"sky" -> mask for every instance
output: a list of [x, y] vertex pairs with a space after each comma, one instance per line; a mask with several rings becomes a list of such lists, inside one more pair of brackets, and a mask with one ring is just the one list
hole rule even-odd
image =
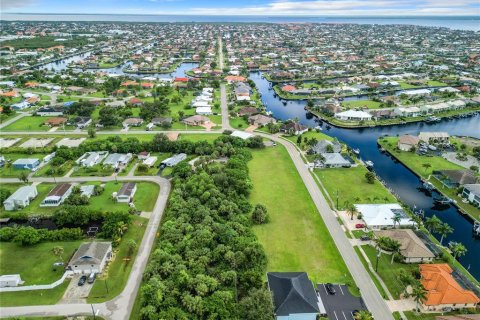
[[480, 0], [297, 0], [222, 0], [218, 1], [208, 0], [60, 0], [0, 0], [1, 13], [72, 13], [95, 14], [147, 14], [196, 15], [249, 15], [272, 16], [406, 16], [480, 16]]

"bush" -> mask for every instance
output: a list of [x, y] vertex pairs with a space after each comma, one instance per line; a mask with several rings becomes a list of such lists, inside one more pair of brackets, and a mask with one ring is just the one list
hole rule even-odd
[[257, 204], [254, 209], [251, 217], [254, 224], [263, 224], [268, 222], [269, 220], [267, 209], [264, 205], [260, 204]]
[[2, 203], [12, 194], [10, 190], [6, 189], [0, 188], [0, 202]]

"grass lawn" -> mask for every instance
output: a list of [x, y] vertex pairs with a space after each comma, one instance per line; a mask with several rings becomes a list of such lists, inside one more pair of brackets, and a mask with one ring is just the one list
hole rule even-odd
[[361, 253], [359, 248], [356, 246], [355, 245], [354, 249], [365, 268], [366, 272], [367, 271], [375, 285], [377, 289], [381, 295], [384, 299], [388, 299], [388, 297], [385, 292], [385, 291], [378, 280], [370, 270], [368, 266], [368, 264], [364, 257]]
[[127, 176], [130, 171], [133, 167], [138, 161], [134, 158], [128, 163], [126, 167], [123, 167], [119, 173], [118, 172], [118, 176]]
[[[448, 161], [442, 157], [436, 156], [429, 157], [425, 156], [421, 156], [411, 152], [397, 151], [395, 149], [398, 139], [397, 137], [384, 137], [379, 140], [380, 144], [400, 161], [417, 174], [426, 179], [429, 177], [433, 170], [447, 170], [451, 169], [456, 170], [463, 170], [464, 168]], [[458, 197], [455, 189], [449, 189], [445, 187], [436, 179], [432, 177], [429, 181], [437, 188], [437, 190], [449, 197], [457, 201], [457, 205], [470, 215], [478, 220], [480, 219], [480, 209], [475, 207], [469, 203], [464, 203], [460, 197]], [[427, 169], [422, 166], [428, 163], [431, 167]]]
[[69, 284], [69, 280], [68, 279], [60, 285], [52, 289], [44, 290], [25, 291], [17, 292], [8, 292], [0, 293], [0, 307], [22, 306], [39, 305], [49, 305], [56, 304], [62, 297]]
[[[301, 135], [302, 139], [301, 148], [302, 150], [306, 150], [310, 148], [305, 142], [307, 139], [310, 140], [313, 138], [317, 139], [318, 141], [323, 140], [327, 140], [332, 141], [335, 139], [321, 132], [317, 132], [316, 130], [312, 130], [306, 132]], [[298, 136], [292, 135], [283, 135], [283, 137], [291, 141], [298, 146], [297, 142]]]
[[215, 133], [209, 134], [186, 134], [182, 133], [178, 135], [178, 140], [187, 140], [195, 142], [200, 141], [206, 141], [210, 143], [211, 143], [217, 138], [222, 135], [220, 134]]
[[4, 154], [4, 156], [7, 162], [8, 162], [9, 160], [12, 165], [7, 164], [0, 168], [0, 177], [6, 178], [8, 177], [12, 178], [17, 177], [19, 177], [20, 173], [23, 172], [31, 173], [31, 171], [26, 169], [15, 169], [13, 166], [13, 162], [14, 162], [18, 159], [27, 159], [34, 158], [38, 159], [42, 161], [46, 154], [42, 154], [38, 153], [34, 154], [12, 153]]
[[[18, 244], [10, 242], [4, 242], [0, 243], [0, 274], [19, 274], [26, 285], [41, 284], [49, 284], [61, 278], [64, 272], [63, 268], [58, 268], [54, 272], [52, 267], [54, 262], [62, 261], [51, 253], [54, 246], [60, 246], [64, 248], [63, 261], [66, 262], [83, 241], [69, 241], [65, 242], [45, 242], [32, 246], [24, 247]], [[18, 259], [21, 252], [22, 259]]]
[[342, 104], [343, 106], [351, 108], [356, 108], [365, 107], [369, 109], [374, 109], [379, 108], [379, 107], [381, 103], [376, 101], [368, 100], [354, 100], [350, 101], [343, 101]]
[[60, 165], [61, 166], [56, 166], [54, 167], [55, 171], [53, 175], [51, 176], [46, 173], [49, 172], [49, 171], [53, 166], [50, 164], [45, 165], [34, 174], [34, 177], [51, 177], [56, 176], [54, 177], [59, 177], [63, 176], [68, 173], [69, 170], [74, 166], [75, 162], [73, 160], [69, 160]]
[[[157, 160], [153, 166], [149, 168], [147, 172], [139, 172], [138, 167], [138, 165], [134, 173], [135, 176], [147, 176], [157, 175], [157, 174], [159, 170], [158, 166], [162, 161], [171, 156], [171, 154], [167, 153], [151, 153], [151, 156], [156, 156]], [[141, 162], [138, 163], [142, 163], [142, 160]]]
[[[139, 246], [141, 242], [148, 223], [148, 219], [136, 216], [135, 216], [130, 227], [124, 236], [120, 244], [115, 250], [115, 258], [109, 265], [107, 270], [101, 276], [97, 278], [87, 300], [88, 303], [97, 303], [109, 300], [120, 294], [126, 284], [136, 256]], [[127, 243], [131, 238], [137, 243], [137, 247], [131, 256], [129, 255]], [[107, 286], [105, 284], [106, 280], [107, 282]], [[108, 286], [108, 294], [107, 291], [107, 287]]]
[[332, 199], [336, 202], [337, 190], [338, 192], [338, 203], [339, 209], [343, 208], [346, 201], [353, 203], [370, 203], [375, 202], [379, 203], [396, 202], [395, 198], [391, 195], [385, 187], [377, 180], [373, 185], [366, 182], [365, 175], [368, 170], [363, 166], [360, 165], [356, 167], [346, 168], [314, 169], [314, 172], [321, 181]]
[[28, 116], [19, 119], [6, 127], [2, 128], [2, 131], [6, 132], [9, 131], [47, 131], [52, 128], [43, 124], [50, 118], [48, 117]]
[[[40, 207], [40, 204], [47, 195], [53, 188], [55, 184], [47, 183], [42, 183], [37, 186], [37, 190], [38, 194], [36, 198], [31, 201], [30, 205], [23, 209], [15, 211], [5, 211], [3, 206], [1, 206], [0, 211], [0, 216], [8, 216], [10, 212], [12, 213], [16, 213], [20, 212], [29, 214], [30, 215], [48, 215], [53, 214], [54, 211], [58, 209], [58, 207]], [[6, 187], [9, 184], [5, 184]]]
[[248, 122], [242, 117], [233, 117], [229, 118], [230, 125], [234, 128], [239, 129], [244, 129], [249, 127], [250, 126]]
[[72, 174], [71, 176], [73, 177], [88, 176], [109, 176], [113, 174], [114, 170], [113, 168], [109, 166], [95, 165], [91, 167], [85, 167], [81, 166], [76, 168]]
[[439, 81], [433, 80], [428, 80], [427, 83], [428, 86], [447, 86], [447, 84]]
[[281, 147], [253, 151], [253, 160], [249, 162], [250, 175], [254, 186], [250, 198], [251, 204], [262, 203], [267, 207], [270, 217], [270, 223], [254, 227], [254, 231], [265, 249], [268, 259], [268, 271], [307, 271], [313, 282], [323, 282], [346, 283], [356, 291], [356, 287], [327, 229], [285, 148]]
[[411, 89], [419, 87], [417, 85], [413, 85], [409, 83], [402, 81], [403, 82], [399, 82], [401, 88], [404, 89]]
[[[402, 268], [408, 272], [418, 270], [418, 264], [408, 264], [393, 262], [393, 265], [391, 262], [391, 255], [384, 254], [382, 253], [379, 260], [378, 265], [378, 270], [377, 272], [382, 279], [385, 283], [388, 289], [392, 295], [394, 299], [399, 299], [401, 293], [403, 292], [404, 288], [402, 284], [398, 279], [398, 274]], [[369, 259], [373, 266], [375, 266], [376, 260], [376, 251], [374, 247], [367, 245], [362, 246]]]

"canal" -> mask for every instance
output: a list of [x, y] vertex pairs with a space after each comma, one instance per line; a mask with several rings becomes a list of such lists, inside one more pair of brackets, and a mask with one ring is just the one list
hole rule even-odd
[[433, 199], [439, 197], [439, 193], [433, 192], [430, 196], [417, 189], [422, 186], [421, 180], [404, 166], [393, 159], [387, 154], [380, 151], [377, 145], [377, 139], [384, 135], [417, 134], [421, 131], [444, 131], [452, 135], [459, 135], [480, 138], [480, 115], [465, 118], [446, 120], [433, 124], [428, 124], [421, 122], [402, 125], [359, 129], [345, 129], [329, 126], [308, 115], [304, 108], [307, 102], [303, 101], [280, 99], [275, 93], [267, 80], [263, 78], [260, 72], [252, 72], [250, 77], [255, 83], [262, 96], [262, 100], [267, 109], [277, 118], [283, 120], [298, 118], [301, 123], [312, 127], [321, 126], [324, 133], [337, 138], [352, 148], [360, 149], [360, 157], [364, 160], [374, 161], [376, 173], [400, 200], [411, 207], [424, 210], [426, 217], [435, 215], [452, 227], [455, 231], [444, 239], [444, 243], [455, 241], [463, 243], [468, 250], [467, 254], [459, 259], [462, 264], [476, 279], [480, 280], [480, 239], [472, 238], [472, 223], [469, 218], [464, 216], [453, 206], [439, 208], [434, 205]]

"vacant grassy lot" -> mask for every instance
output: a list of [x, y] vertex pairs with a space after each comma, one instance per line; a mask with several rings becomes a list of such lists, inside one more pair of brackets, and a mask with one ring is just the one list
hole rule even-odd
[[211, 143], [222, 134], [185, 134], [181, 133], [178, 138], [178, 140], [187, 140], [195, 142], [200, 141], [207, 141], [207, 142]]
[[[69, 241], [67, 242], [47, 242], [28, 247], [24, 247], [15, 243], [7, 242], [0, 243], [0, 274], [19, 274], [26, 285], [41, 284], [48, 284], [60, 279], [64, 272], [62, 267], [58, 268], [55, 272], [52, 267], [54, 262], [63, 261], [54, 255], [52, 249], [56, 246], [64, 247], [63, 262], [67, 262], [70, 257], [79, 246], [82, 241]], [[23, 257], [19, 260], [19, 251]]]
[[[327, 140], [332, 141], [335, 139], [321, 132], [317, 132], [316, 130], [312, 130], [306, 132], [301, 135], [302, 138], [302, 142], [300, 146], [302, 150], [306, 150], [310, 148], [310, 147], [306, 141], [311, 140], [314, 138], [318, 140], [318, 141], [323, 140]], [[297, 142], [298, 138], [298, 136], [292, 135], [283, 135], [283, 137], [291, 141], [298, 146]]]
[[[88, 302], [91, 303], [97, 303], [109, 300], [120, 294], [125, 286], [132, 267], [140, 244], [148, 222], [148, 219], [136, 216], [135, 216], [130, 227], [124, 236], [120, 244], [115, 250], [115, 258], [113, 262], [111, 262], [106, 272], [97, 278], [89, 295]], [[127, 243], [130, 240], [135, 240], [137, 247], [130, 255]], [[107, 284], [108, 286], [108, 294], [107, 291]]]
[[282, 147], [276, 147], [253, 152], [253, 160], [249, 162], [250, 175], [254, 187], [252, 191], [250, 200], [252, 204], [261, 203], [267, 207], [270, 217], [270, 223], [254, 227], [255, 232], [266, 251], [268, 258], [268, 271], [307, 271], [313, 282], [332, 282], [354, 284], [352, 279], [330, 235], [297, 171], [286, 150]]
[[368, 171], [364, 166], [358, 165], [360, 166], [349, 168], [316, 169], [314, 172], [321, 181], [332, 199], [336, 202], [337, 193], [338, 191], [338, 203], [339, 209], [344, 209], [346, 200], [350, 203], [380, 203], [395, 202], [395, 199], [381, 183], [377, 181], [373, 184], [367, 183], [365, 175]]
[[368, 100], [353, 100], [351, 101], [346, 101], [342, 102], [342, 105], [346, 107], [353, 108], [361, 108], [365, 107], [369, 109], [374, 109], [379, 108], [379, 107], [381, 103], [376, 101]]
[[[397, 137], [384, 137], [379, 140], [380, 144], [405, 165], [417, 174], [427, 179], [434, 170], [463, 170], [464, 168], [450, 162], [442, 157], [436, 156], [429, 157], [425, 156], [421, 156], [411, 152], [397, 151], [395, 149], [398, 139]], [[456, 200], [457, 205], [474, 218], [478, 220], [480, 219], [480, 209], [475, 207], [469, 203], [464, 203], [461, 198], [457, 196], [456, 189], [451, 189], [445, 188], [436, 178], [431, 178], [429, 181], [436, 187], [438, 191], [444, 194], [448, 197]], [[430, 168], [425, 168], [423, 164], [429, 164]]]
[[46, 131], [52, 129], [48, 126], [43, 124], [50, 118], [48, 117], [40, 117], [30, 116], [28, 117], [24, 117], [12, 123], [6, 127], [1, 129], [4, 131]]
[[0, 307], [22, 306], [41, 305], [49, 305], [56, 304], [62, 297], [69, 284], [70, 280], [67, 279], [60, 285], [52, 289], [44, 290], [27, 291], [17, 292], [8, 292], [0, 293]]

